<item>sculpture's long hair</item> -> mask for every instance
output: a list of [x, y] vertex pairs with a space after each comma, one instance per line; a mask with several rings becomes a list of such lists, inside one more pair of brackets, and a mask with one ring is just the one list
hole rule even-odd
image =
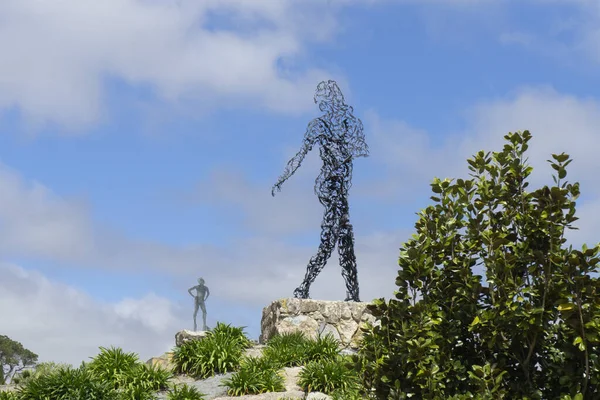
[[336, 114], [353, 114], [353, 108], [345, 103], [345, 100], [343, 94], [335, 81], [331, 80], [323, 81], [318, 84], [314, 97], [314, 102], [318, 104], [321, 111]]
[[354, 157], [363, 154], [368, 154], [368, 147], [365, 142], [362, 121], [353, 115], [353, 107], [345, 103], [345, 99], [339, 87], [336, 82], [332, 80], [319, 82], [314, 97], [314, 102], [319, 104], [319, 109], [327, 114], [327, 121], [333, 124], [329, 129], [343, 129], [351, 138], [350, 143], [351, 153]]

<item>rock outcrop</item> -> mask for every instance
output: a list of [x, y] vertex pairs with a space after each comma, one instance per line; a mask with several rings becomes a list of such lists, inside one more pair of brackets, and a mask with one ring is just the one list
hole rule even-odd
[[177, 332], [175, 336], [175, 342], [178, 347], [187, 342], [193, 340], [200, 340], [204, 339], [207, 335], [209, 331], [193, 331], [184, 329], [184, 330]]
[[340, 342], [341, 348], [356, 350], [362, 338], [362, 332], [359, 328], [367, 323], [376, 324], [376, 319], [366, 308], [369, 303], [361, 302], [330, 301], [307, 299], [287, 298], [275, 301], [263, 309], [261, 324], [261, 333], [259, 343], [265, 343], [274, 335], [288, 332], [299, 331], [303, 332], [307, 337], [316, 338], [319, 333], [325, 335], [329, 333]]
[[166, 352], [161, 356], [157, 357], [153, 357], [146, 361], [146, 364], [152, 367], [159, 367], [165, 369], [170, 370], [174, 367], [173, 360], [173, 352]]

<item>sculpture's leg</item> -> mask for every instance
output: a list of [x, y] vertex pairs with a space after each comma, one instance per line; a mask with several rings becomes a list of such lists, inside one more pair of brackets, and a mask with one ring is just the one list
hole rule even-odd
[[345, 199], [345, 205], [341, 208], [346, 212], [341, 216], [338, 247], [339, 259], [342, 270], [342, 275], [344, 278], [347, 290], [347, 294], [346, 301], [354, 301], [359, 302], [359, 288], [357, 274], [357, 266], [354, 248], [354, 239], [353, 228], [349, 221], [348, 207], [347, 200]]
[[208, 331], [206, 321], [207, 315], [206, 308], [204, 302], [202, 302], [201, 305], [203, 321], [203, 331]]
[[194, 324], [194, 331], [197, 331], [197, 315], [199, 306], [198, 302], [195, 302], [195, 308], [193, 316]]
[[300, 286], [294, 290], [294, 297], [305, 299], [309, 298], [309, 292], [310, 286], [324, 267], [334, 248], [337, 240], [337, 230], [335, 224], [335, 216], [336, 206], [335, 202], [328, 202], [322, 201], [326, 208], [323, 221], [321, 227], [321, 242], [316, 255], [311, 258], [308, 264], [304, 280]]

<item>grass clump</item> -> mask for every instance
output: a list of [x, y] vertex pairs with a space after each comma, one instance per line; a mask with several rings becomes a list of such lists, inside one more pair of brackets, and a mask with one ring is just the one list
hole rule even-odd
[[281, 367], [291, 367], [300, 366], [312, 361], [323, 361], [335, 359], [339, 353], [339, 342], [330, 334], [313, 339], [308, 338], [300, 331], [279, 334], [270, 339], [264, 350], [263, 355]]
[[234, 371], [238, 368], [244, 351], [251, 346], [251, 342], [246, 336], [242, 328], [232, 327], [229, 325], [218, 322], [216, 327], [208, 333], [207, 337], [202, 340], [192, 340], [175, 349], [173, 357], [176, 372], [185, 374], [193, 377], [197, 379], [204, 379], [219, 374]]
[[167, 395], [167, 400], [204, 400], [204, 394], [200, 392], [197, 388], [185, 384], [175, 386], [171, 389]]
[[306, 357], [307, 338], [301, 331], [295, 331], [294, 332], [278, 334], [269, 340], [263, 352], [263, 356], [279, 366], [280, 367], [293, 367], [302, 365], [305, 361]]
[[100, 347], [100, 353], [88, 363], [82, 363], [80, 367], [76, 368], [49, 363], [36, 369], [33, 373], [22, 375], [18, 388], [14, 394], [4, 396], [1, 400], [149, 400], [156, 398], [155, 391], [168, 389], [168, 381], [172, 375], [169, 371], [141, 363], [135, 353], [127, 353], [119, 348], [106, 348]]
[[125, 353], [121, 348], [105, 348], [101, 347], [101, 352], [85, 367], [97, 378], [102, 381], [108, 382], [118, 391], [125, 394], [127, 398], [130, 398], [138, 400], [150, 398], [153, 392], [160, 390], [164, 390], [168, 388], [168, 380], [172, 377], [172, 373], [164, 369], [147, 365], [140, 362], [136, 353]]
[[18, 400], [17, 394], [13, 392], [9, 391], [0, 391], [0, 400]]
[[299, 375], [298, 385], [306, 392], [317, 391], [330, 395], [335, 394], [339, 396], [343, 393], [348, 394], [358, 394], [359, 383], [357, 374], [349, 367], [347, 357], [339, 356], [334, 359], [329, 359], [321, 361], [312, 361], [306, 364]]
[[332, 334], [328, 334], [323, 336], [319, 336], [316, 340], [307, 340], [304, 344], [304, 359], [305, 363], [313, 361], [322, 361], [335, 360], [339, 354], [339, 341], [334, 338]]
[[40, 375], [29, 380], [15, 392], [16, 396], [13, 399], [22, 400], [87, 400], [91, 399], [100, 400], [118, 400], [117, 393], [111, 382], [104, 381], [95, 376], [92, 371], [84, 367], [76, 368], [69, 367], [61, 367], [46, 374]]
[[279, 364], [268, 358], [264, 357], [244, 357], [241, 362], [240, 369], [228, 379], [223, 380], [223, 385], [228, 387], [228, 395], [233, 396], [239, 396], [249, 394], [258, 394], [268, 392], [276, 392], [285, 391], [284, 378], [279, 372]]

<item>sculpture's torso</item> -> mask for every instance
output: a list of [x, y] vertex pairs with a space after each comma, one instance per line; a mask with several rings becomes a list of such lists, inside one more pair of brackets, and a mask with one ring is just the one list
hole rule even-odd
[[333, 192], [338, 192], [340, 195], [348, 190], [352, 174], [352, 158], [353, 158], [351, 141], [352, 137], [348, 134], [347, 130], [337, 124], [332, 125], [319, 117], [318, 123], [315, 127], [320, 150], [320, 156], [323, 162], [320, 173], [315, 182], [315, 189], [318, 195], [329, 195]]
[[197, 302], [203, 302], [206, 296], [206, 286], [202, 285], [198, 285], [193, 288], [196, 290], [196, 294], [195, 299]]

